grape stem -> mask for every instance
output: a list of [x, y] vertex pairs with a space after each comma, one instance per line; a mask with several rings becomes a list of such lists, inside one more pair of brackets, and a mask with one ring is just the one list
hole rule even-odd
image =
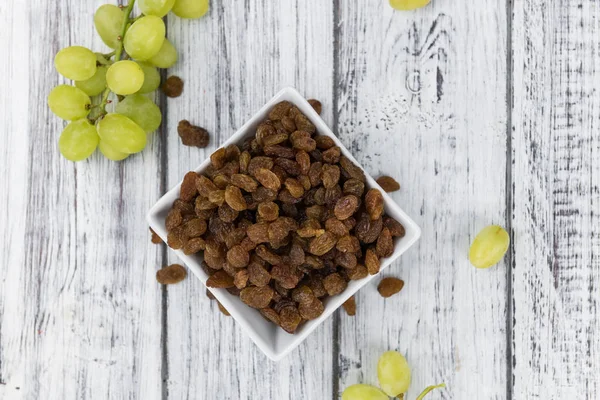
[[[126, 8], [125, 8], [123, 21], [121, 27], [121, 31], [119, 37], [119, 43], [117, 47], [114, 52], [114, 62], [120, 61], [123, 53], [123, 42], [127, 26], [131, 20], [130, 16], [134, 6], [136, 0], [130, 0], [130, 1]], [[111, 92], [108, 86], [103, 93], [101, 103], [97, 106], [100, 108], [100, 112], [98, 116], [93, 119], [93, 123], [102, 117], [107, 114], [106, 107], [110, 102], [108, 98]]]

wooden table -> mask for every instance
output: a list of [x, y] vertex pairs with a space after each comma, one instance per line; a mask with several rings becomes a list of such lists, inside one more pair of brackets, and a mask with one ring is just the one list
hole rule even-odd
[[[593, 0], [522, 0], [508, 1], [434, 0], [430, 7], [414, 12], [394, 12], [384, 0], [212, 1], [211, 13], [196, 22], [167, 17], [168, 36], [179, 49], [180, 62], [168, 72], [185, 79], [185, 95], [176, 99], [158, 98], [165, 120], [143, 153], [117, 164], [98, 156], [74, 165], [57, 152], [57, 138], [64, 125], [46, 106], [45, 98], [54, 85], [64, 82], [53, 69], [53, 55], [64, 46], [76, 44], [105, 49], [92, 28], [92, 14], [102, 0], [5, 0], [0, 3], [1, 96], [0, 107], [0, 399], [336, 399], [347, 385], [376, 382], [376, 361], [381, 352], [394, 348], [406, 354], [414, 370], [409, 400], [428, 384], [445, 382], [448, 389], [429, 395], [432, 399], [599, 399], [600, 391], [600, 83], [600, 4]], [[355, 318], [338, 311], [283, 362], [271, 363], [249, 340], [231, 318], [224, 317], [206, 297], [203, 285], [193, 277], [176, 286], [162, 287], [155, 280], [156, 269], [177, 260], [171, 250], [150, 243], [144, 213], [167, 190], [218, 147], [280, 88], [290, 85], [324, 104], [324, 118], [371, 175], [392, 174], [403, 188], [392, 196], [424, 229], [421, 241], [383, 274], [403, 278], [407, 284], [399, 295], [385, 300], [376, 292], [376, 282], [359, 291]], [[514, 242], [504, 262], [488, 270], [475, 270], [467, 260], [468, 245], [481, 228], [494, 222], [507, 227]], [[211, 146], [204, 150], [182, 146], [175, 129], [182, 118], [206, 127], [213, 134]]]

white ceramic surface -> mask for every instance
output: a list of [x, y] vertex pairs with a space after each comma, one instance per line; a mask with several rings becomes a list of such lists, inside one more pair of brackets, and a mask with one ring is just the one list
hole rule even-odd
[[[229, 294], [226, 290], [208, 288], [256, 344], [270, 359], [277, 361], [281, 359], [295, 348], [314, 330], [351, 296], [378, 275], [374, 275], [358, 281], [351, 281], [346, 289], [342, 294], [328, 298], [324, 301], [325, 311], [319, 318], [302, 324], [295, 334], [289, 334], [262, 317], [258, 311], [243, 304], [238, 297]], [[253, 136], [257, 127], [267, 116], [271, 108], [279, 102], [286, 100], [297, 106], [315, 125], [319, 134], [331, 137], [340, 148], [342, 153], [356, 164], [360, 166], [349, 151], [342, 144], [305, 99], [294, 88], [285, 88], [277, 94], [226, 142], [222, 146], [237, 143], [242, 143], [244, 139]], [[421, 233], [420, 229], [415, 223], [382, 189], [386, 213], [402, 223], [406, 230], [406, 235], [400, 239], [396, 239], [394, 253], [389, 257], [381, 260], [381, 272], [418, 240]], [[167, 236], [165, 225], [165, 218], [173, 203], [179, 196], [181, 182], [159, 199], [146, 216], [151, 228], [166, 242]], [[202, 259], [201, 255], [186, 256], [181, 250], [173, 250], [198, 279], [205, 284], [208, 277], [200, 266]], [[379, 187], [373, 178], [365, 171], [367, 187]], [[201, 173], [210, 164], [210, 159], [206, 159], [195, 171]]]

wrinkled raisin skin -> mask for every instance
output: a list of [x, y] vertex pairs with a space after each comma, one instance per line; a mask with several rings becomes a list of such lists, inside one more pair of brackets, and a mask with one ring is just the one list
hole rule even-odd
[[342, 305], [348, 316], [355, 316], [356, 312], [356, 306], [355, 297], [351, 296], [347, 301], [342, 304], [344, 305]]
[[385, 192], [392, 192], [400, 190], [400, 184], [393, 178], [389, 176], [381, 176], [376, 180], [377, 182], [382, 188]]
[[184, 267], [178, 264], [173, 264], [159, 270], [156, 274], [156, 278], [158, 282], [165, 285], [178, 283], [184, 280], [187, 276], [187, 272]]
[[379, 283], [378, 287], [378, 291], [382, 297], [387, 298], [399, 292], [403, 289], [404, 285], [404, 281], [400, 279], [391, 277], [386, 277]]

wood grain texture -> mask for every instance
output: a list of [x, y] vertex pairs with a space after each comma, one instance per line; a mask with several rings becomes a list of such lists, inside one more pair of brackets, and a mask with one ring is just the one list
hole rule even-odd
[[[209, 15], [197, 21], [188, 21], [169, 16], [168, 35], [180, 51], [181, 61], [168, 73], [180, 76], [186, 81], [184, 95], [177, 99], [169, 99], [166, 136], [168, 152], [167, 187], [171, 187], [180, 181], [186, 172], [196, 167], [283, 87], [292, 85], [308, 97], [314, 97], [323, 101], [326, 120], [332, 121], [333, 41], [333, 25], [332, 2], [276, 1], [229, 2], [212, 1]], [[269, 361], [241, 330], [232, 318], [223, 316], [215, 303], [206, 298], [204, 285], [192, 277], [181, 284], [168, 288], [167, 331], [168, 397], [175, 399], [213, 399], [217, 396], [224, 399], [291, 399], [295, 398], [318, 399], [333, 398], [332, 389], [334, 384], [333, 371], [332, 319], [328, 320], [288, 357], [278, 363]], [[212, 134], [212, 142], [206, 150], [183, 147], [176, 133], [177, 124], [182, 118], [204, 127]], [[174, 254], [169, 254], [169, 262], [178, 262]]]
[[340, 392], [348, 385], [360, 382], [377, 384], [376, 366], [379, 355], [386, 350], [398, 350], [406, 354], [413, 371], [413, 382], [407, 398], [414, 398], [426, 385], [445, 382], [449, 388], [431, 398], [463, 398], [506, 399], [506, 278], [504, 264], [484, 272], [472, 268], [466, 258], [470, 239], [487, 224], [505, 222], [506, 90], [506, 10], [493, 1], [434, 2], [426, 8], [413, 12], [395, 12], [384, 2], [362, 0], [354, 2], [338, 1], [337, 26], [339, 30], [339, 74], [335, 83], [339, 117], [338, 130], [340, 137], [372, 176], [392, 175], [401, 183], [403, 189], [392, 196], [423, 229], [422, 240], [383, 274], [403, 278], [407, 282], [402, 292], [385, 301], [376, 291], [378, 280], [359, 291], [357, 317], [341, 315], [339, 331]]
[[563, 1], [549, 2], [530, 0], [515, 3], [512, 41], [513, 45], [514, 104], [513, 111], [513, 161], [514, 185], [512, 189], [514, 201], [513, 222], [514, 248], [513, 285], [514, 347], [513, 375], [515, 399], [575, 398], [580, 399], [597, 399], [600, 394], [600, 323], [598, 319], [600, 264], [598, 257], [600, 246], [600, 229], [599, 188], [600, 166], [599, 112], [600, 106], [600, 40], [596, 33], [600, 27], [600, 4], [589, 0], [575, 2]]

